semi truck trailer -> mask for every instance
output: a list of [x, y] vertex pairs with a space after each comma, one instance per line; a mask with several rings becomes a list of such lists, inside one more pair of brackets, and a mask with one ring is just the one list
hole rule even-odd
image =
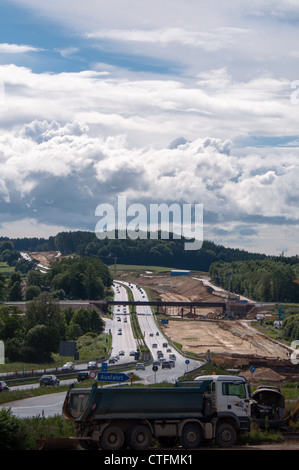
[[200, 447], [204, 441], [214, 440], [219, 447], [230, 447], [234, 445], [239, 434], [250, 432], [250, 387], [245, 378], [238, 376], [212, 375], [198, 377], [193, 381], [176, 382], [173, 387], [153, 388], [135, 388], [131, 386], [121, 386], [114, 388], [98, 387], [97, 382], [89, 389], [76, 389], [70, 386], [63, 405], [63, 418], [74, 422], [77, 430], [77, 437], [84, 448], [89, 449], [118, 450], [124, 448], [130, 448], [136, 450], [143, 450], [149, 448], [154, 440], [158, 441], [162, 446], [173, 446], [178, 442], [186, 449], [194, 449]]

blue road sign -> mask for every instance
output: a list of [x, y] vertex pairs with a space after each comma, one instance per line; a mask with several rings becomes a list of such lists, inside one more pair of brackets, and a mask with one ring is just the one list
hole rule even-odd
[[101, 367], [101, 371], [103, 372], [107, 372], [108, 368], [108, 364], [106, 363], [102, 363]]
[[98, 381], [104, 382], [123, 382], [128, 380], [131, 378], [126, 374], [122, 373], [102, 372], [98, 372]]

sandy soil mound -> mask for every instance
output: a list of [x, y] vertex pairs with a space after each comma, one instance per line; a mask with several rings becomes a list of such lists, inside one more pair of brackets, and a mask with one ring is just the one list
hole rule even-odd
[[268, 368], [264, 368], [260, 367], [262, 368], [257, 368], [253, 374], [249, 371], [243, 372], [240, 375], [244, 376], [249, 382], [260, 381], [279, 382], [284, 381], [285, 377]]

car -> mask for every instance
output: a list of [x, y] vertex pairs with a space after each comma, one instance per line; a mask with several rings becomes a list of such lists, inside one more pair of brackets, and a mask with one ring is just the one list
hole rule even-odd
[[78, 382], [85, 381], [83, 380], [89, 379], [89, 372], [85, 371], [80, 371], [82, 372], [78, 372], [77, 379]]
[[9, 387], [7, 386], [6, 382], [2, 381], [0, 381], [0, 392], [9, 391]]
[[73, 370], [74, 368], [74, 363], [72, 362], [68, 362], [66, 363], [62, 366], [62, 370]]
[[58, 386], [60, 382], [58, 378], [54, 375], [43, 375], [40, 379], [40, 386], [48, 386], [46, 385]]
[[171, 367], [175, 367], [175, 362], [176, 361], [172, 360], [167, 361], [170, 363]]
[[153, 343], [152, 346], [153, 348], [157, 348], [159, 346], [155, 343]]
[[168, 343], [166, 342], [161, 345], [165, 348], [169, 347], [168, 346]]
[[171, 353], [171, 349], [169, 348], [167, 348], [166, 352]]
[[135, 367], [136, 370], [145, 370], [145, 367], [143, 363], [137, 363]]
[[125, 354], [124, 350], [120, 350], [118, 354], [120, 355], [118, 356], [124, 356]]
[[150, 333], [149, 336], [152, 337], [154, 336], [153, 333]]
[[169, 357], [170, 360], [174, 360], [175, 362], [176, 358], [175, 354], [170, 354]]
[[159, 332], [156, 332], [156, 336], [159, 336]]
[[157, 353], [157, 357], [159, 358], [164, 356], [163, 352], [160, 350], [158, 350]]
[[164, 361], [162, 364], [162, 369], [168, 368], [169, 370], [171, 367], [171, 366], [169, 362], [170, 361]]
[[153, 362], [153, 366], [160, 366], [161, 365], [160, 360], [154, 360]]
[[134, 351], [130, 351], [130, 355], [129, 353], [130, 356], [136, 356], [134, 355], [138, 352]]
[[111, 357], [108, 361], [109, 364], [113, 364], [117, 362], [117, 359], [113, 357]]
[[88, 364], [87, 369], [92, 370], [97, 369], [98, 367], [98, 365], [96, 361], [90, 361]]
[[122, 330], [119, 330], [118, 333], [118, 335], [122, 335]]

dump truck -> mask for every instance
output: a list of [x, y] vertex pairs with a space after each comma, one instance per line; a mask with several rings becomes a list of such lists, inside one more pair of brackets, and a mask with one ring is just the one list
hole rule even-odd
[[99, 387], [95, 382], [91, 389], [78, 389], [70, 386], [65, 398], [62, 411], [64, 419], [73, 421], [77, 430], [76, 436], [85, 449], [100, 449], [114, 451], [124, 448], [143, 450], [149, 448], [154, 440], [158, 441], [162, 447], [174, 446], [178, 442], [186, 449], [194, 449], [200, 447], [203, 441], [209, 441], [213, 440], [221, 447], [230, 447], [234, 445], [239, 434], [246, 433], [250, 430], [250, 387], [245, 378], [239, 376], [211, 375], [198, 377], [193, 381], [187, 381], [177, 382], [173, 387], [153, 388], [135, 388], [131, 386], [121, 386], [114, 388]]

